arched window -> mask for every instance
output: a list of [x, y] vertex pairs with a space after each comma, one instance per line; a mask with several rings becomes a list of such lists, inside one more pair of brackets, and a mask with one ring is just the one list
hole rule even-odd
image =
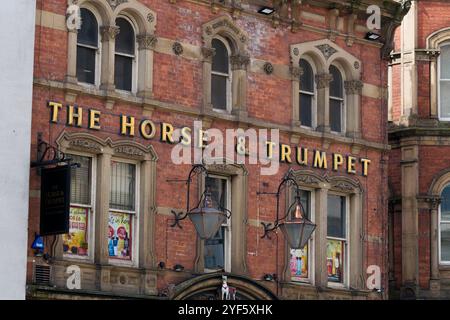
[[329, 71], [332, 76], [332, 80], [330, 84], [329, 95], [330, 99], [329, 104], [329, 111], [330, 127], [331, 131], [336, 132], [342, 132], [343, 130], [344, 97], [343, 78], [340, 70], [335, 66], [331, 64]]
[[438, 73], [439, 71], [439, 118], [443, 120], [450, 120], [450, 42], [440, 47], [439, 66]]
[[447, 185], [442, 192], [441, 197], [441, 201], [439, 219], [439, 237], [440, 241], [439, 242], [440, 262], [450, 263], [450, 185]]
[[127, 18], [120, 17], [116, 19], [116, 24], [120, 29], [115, 41], [115, 85], [118, 90], [134, 91], [133, 81], [134, 77], [134, 65], [136, 56], [135, 51], [135, 33], [132, 25]]
[[97, 20], [94, 14], [87, 9], [81, 7], [80, 11], [82, 24], [77, 37], [77, 55], [76, 62], [77, 66], [76, 70], [78, 81], [91, 84], [96, 84], [96, 70], [97, 50], [99, 49], [98, 40], [99, 29]]
[[302, 126], [313, 127], [314, 107], [314, 98], [315, 94], [314, 85], [314, 73], [313, 69], [311, 65], [308, 61], [304, 59], [300, 59], [299, 64], [300, 68], [304, 71], [300, 77], [300, 88], [299, 92], [300, 96], [299, 101], [300, 102], [299, 111], [300, 121]]
[[215, 50], [215, 54], [212, 61], [211, 78], [211, 102], [214, 109], [225, 110], [231, 110], [231, 76], [229, 58], [230, 49], [225, 39], [214, 38], [212, 41], [212, 46]]

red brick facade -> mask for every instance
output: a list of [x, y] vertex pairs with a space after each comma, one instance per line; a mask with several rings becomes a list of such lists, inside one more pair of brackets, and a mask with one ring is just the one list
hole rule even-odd
[[[387, 82], [387, 62], [380, 57], [380, 45], [364, 40], [363, 28], [357, 29], [354, 42], [350, 47], [346, 42], [346, 31], [339, 31], [334, 44], [361, 62], [360, 73], [364, 87], [360, 96], [361, 138], [350, 138], [335, 134], [292, 129], [292, 79], [279, 75], [288, 70], [291, 62], [290, 45], [326, 39], [330, 28], [323, 17], [329, 13], [326, 7], [301, 6], [301, 11], [308, 13], [302, 20], [304, 26], [296, 32], [291, 32], [291, 26], [283, 21], [275, 28], [271, 19], [257, 14], [255, 6], [246, 7], [231, 21], [249, 35], [248, 52], [251, 62], [247, 68], [246, 89], [247, 118], [216, 116], [202, 113], [203, 95], [203, 63], [198, 54], [202, 45], [202, 25], [222, 16], [230, 17], [231, 9], [219, 6], [215, 13], [208, 1], [154, 1], [144, 0], [138, 1], [156, 13], [157, 22], [154, 34], [158, 39], [158, 44], [153, 53], [152, 98], [148, 102], [130, 95], [109, 95], [101, 91], [71, 91], [66, 84], [68, 53], [68, 32], [59, 21], [63, 21], [67, 5], [65, 0], [37, 0], [39, 21], [36, 28], [31, 157], [36, 158], [36, 133], [41, 132], [44, 140], [54, 145], [62, 133], [88, 133], [102, 140], [109, 138], [113, 141], [126, 140], [153, 146], [158, 158], [156, 164], [156, 198], [154, 238], [154, 265], [146, 271], [156, 276], [156, 291], [150, 297], [195, 276], [195, 259], [198, 241], [195, 230], [189, 219], [182, 221], [182, 229], [169, 227], [173, 220], [168, 208], [184, 209], [185, 205], [185, 184], [167, 182], [168, 179], [186, 179], [191, 165], [172, 165], [170, 156], [173, 145], [159, 141], [158, 136], [150, 140], [120, 135], [120, 115], [134, 116], [137, 124], [142, 118], [150, 119], [156, 123], [167, 122], [178, 128], [185, 126], [192, 127], [194, 120], [203, 119], [213, 128], [257, 128], [256, 123], [263, 128], [279, 127], [281, 143], [309, 148], [311, 163], [313, 150], [325, 151], [328, 156], [328, 169], [316, 169], [310, 165], [302, 167], [295, 163], [282, 165], [275, 176], [261, 176], [259, 165], [245, 165], [247, 172], [247, 196], [245, 226], [245, 270], [240, 274], [266, 287], [279, 297], [290, 298], [316, 298], [323, 295], [328, 298], [351, 298], [350, 291], [329, 289], [319, 294], [315, 285], [298, 286], [282, 276], [286, 263], [286, 244], [281, 233], [271, 239], [260, 239], [264, 231], [258, 222], [275, 220], [275, 197], [264, 195], [257, 195], [258, 191], [273, 192], [290, 166], [295, 170], [310, 170], [325, 179], [335, 176], [348, 177], [361, 188], [362, 209], [361, 214], [361, 265], [351, 267], [357, 269], [363, 278], [358, 280], [357, 297], [367, 297], [367, 266], [378, 265], [381, 269], [382, 297], [387, 298], [388, 280], [388, 197], [387, 180], [389, 175], [396, 194], [401, 180], [394, 165], [387, 171], [387, 101], [370, 92], [381, 93]], [[331, 170], [331, 156], [334, 152], [371, 160], [367, 177], [362, 175], [358, 164], [356, 174], [348, 174], [343, 166], [336, 172]], [[39, 229], [40, 178], [32, 168], [30, 186], [29, 241]], [[421, 193], [425, 193], [434, 174], [445, 167], [445, 150], [439, 149], [435, 151], [421, 150], [421, 161], [425, 161], [427, 155], [442, 154], [427, 161], [427, 165], [421, 173]], [[82, 128], [66, 125], [66, 107], [69, 103], [84, 108]], [[101, 111], [101, 130], [88, 130], [88, 108]], [[421, 243], [420, 250], [427, 250], [427, 213], [423, 211], [420, 215], [421, 236], [425, 241]], [[448, 19], [433, 19], [433, 24], [419, 28], [425, 35], [448, 24]], [[63, 103], [57, 123], [51, 123], [49, 100]], [[424, 258], [420, 263], [421, 286], [426, 287], [429, 276], [428, 259]], [[275, 66], [275, 73], [268, 75], [256, 67], [255, 60], [269, 62]], [[178, 41], [184, 46], [183, 54], [177, 55], [161, 46]], [[36, 260], [31, 249], [29, 253], [28, 284], [33, 285], [33, 266]], [[277, 287], [275, 283], [261, 280], [264, 274], [275, 274], [284, 282]], [[420, 115], [427, 116], [425, 101], [426, 91], [419, 91], [425, 104], [421, 104]], [[176, 264], [184, 265], [185, 270], [179, 274], [170, 270]], [[345, 22], [348, 12], [344, 7], [339, 10], [339, 19]], [[445, 12], [442, 8], [433, 5], [426, 7], [428, 12]], [[364, 14], [358, 13], [357, 25], [365, 26]], [[428, 83], [425, 64], [419, 80]], [[54, 239], [50, 236], [45, 238], [46, 248], [51, 248]], [[111, 294], [126, 295], [128, 291], [115, 288]], [[162, 270], [156, 266], [162, 260], [168, 269]], [[398, 151], [393, 150], [390, 163], [396, 160]], [[146, 296], [138, 289], [132, 296]], [[400, 276], [397, 257], [395, 275]], [[46, 290], [34, 291], [37, 296]], [[61, 264], [56, 258], [50, 263]], [[400, 237], [396, 228], [394, 237]], [[127, 273], [126, 267], [119, 272]], [[432, 173], [425, 168], [434, 168]], [[430, 165], [434, 158], [436, 165]], [[396, 253], [399, 248], [396, 240]]]

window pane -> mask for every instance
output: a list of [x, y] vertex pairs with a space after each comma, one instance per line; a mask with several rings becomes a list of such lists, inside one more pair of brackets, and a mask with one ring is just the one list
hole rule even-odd
[[211, 193], [211, 198], [213, 202], [213, 205], [216, 206], [220, 205], [221, 207], [226, 208], [227, 205], [226, 200], [227, 199], [226, 184], [227, 183], [226, 179], [207, 177], [205, 180], [205, 186], [207, 190]]
[[303, 73], [300, 77], [300, 90], [304, 91], [313, 92], [314, 92], [314, 76], [313, 71], [311, 66], [306, 60], [302, 59], [301, 58], [299, 64], [302, 69], [303, 69]]
[[443, 117], [450, 117], [450, 81], [440, 81], [440, 116]]
[[227, 77], [212, 74], [211, 93], [211, 99], [213, 107], [217, 109], [221, 109], [226, 110], [227, 102]]
[[131, 242], [132, 244], [132, 239], [131, 220], [132, 218], [130, 214], [114, 212], [109, 212], [109, 219], [108, 242], [108, 248], [109, 256], [115, 258], [130, 260], [131, 258], [132, 250]]
[[132, 66], [133, 62], [131, 57], [127, 57], [118, 55], [115, 55], [115, 85], [117, 89], [122, 90], [131, 91], [132, 87]]
[[342, 111], [341, 110], [342, 105], [342, 101], [331, 99], [330, 100], [330, 108], [329, 113], [330, 123], [330, 127], [331, 131], [337, 132], [341, 132], [342, 128], [341, 123], [342, 119], [341, 121], [342, 116], [341, 115]]
[[217, 39], [213, 39], [212, 42], [212, 46], [215, 50], [215, 53], [213, 57], [212, 66], [212, 71], [214, 71], [228, 74], [229, 72], [228, 50], [227, 49], [223, 42]]
[[96, 19], [93, 13], [88, 10], [84, 8], [80, 8], [81, 22], [81, 27], [78, 31], [77, 39], [77, 43], [88, 45], [96, 47], [98, 46], [98, 24]]
[[111, 181], [110, 204], [111, 209], [135, 211], [135, 190], [136, 180], [135, 182], [136, 169], [135, 165], [131, 164], [112, 161], [111, 166]]
[[334, 237], [342, 238], [346, 238], [346, 231], [345, 227], [346, 223], [345, 206], [345, 197], [333, 195], [328, 195], [328, 203], [327, 226], [327, 236]]
[[221, 227], [217, 233], [213, 238], [204, 241], [204, 264], [205, 268], [210, 269], [224, 269], [224, 247], [225, 243], [224, 239], [225, 229], [227, 227]]
[[300, 120], [302, 125], [310, 127], [312, 126], [312, 96], [310, 95], [301, 93], [300, 96]]
[[84, 47], [77, 46], [77, 77], [78, 81], [86, 83], [95, 84], [95, 70], [96, 50]]
[[84, 208], [70, 207], [69, 229], [69, 233], [63, 235], [63, 253], [71, 255], [88, 256], [88, 240], [87, 235], [88, 217], [88, 213], [90, 209]]
[[290, 249], [290, 263], [291, 281], [297, 281], [302, 280], [308, 277], [308, 245], [304, 245], [306, 246], [302, 249]]
[[327, 240], [327, 265], [328, 281], [335, 282], [343, 282], [344, 260], [344, 242], [337, 240]]
[[441, 226], [441, 261], [450, 261], [450, 224], [442, 223]]
[[450, 185], [446, 187], [445, 187], [441, 195], [441, 205], [440, 209], [441, 213], [441, 221], [450, 221]]
[[134, 48], [135, 44], [135, 39], [133, 27], [131, 25], [126, 19], [122, 18], [118, 18], [116, 21], [116, 25], [120, 28], [119, 33], [116, 37], [115, 42], [115, 48], [116, 52], [133, 55], [136, 53]]
[[440, 48], [441, 52], [439, 57], [440, 61], [440, 78], [443, 79], [450, 79], [450, 45], [447, 45]]
[[330, 96], [343, 98], [343, 82], [341, 73], [338, 68], [332, 65], [329, 69], [330, 73], [331, 74], [333, 78], [330, 84]]
[[72, 158], [72, 163], [78, 163], [81, 167], [71, 167], [71, 203], [90, 205], [91, 203], [91, 157], [86, 157], [74, 155], [70, 155], [70, 158]]

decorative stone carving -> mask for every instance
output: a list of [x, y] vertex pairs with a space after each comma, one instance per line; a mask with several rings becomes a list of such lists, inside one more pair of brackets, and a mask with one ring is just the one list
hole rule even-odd
[[359, 69], [360, 67], [360, 63], [357, 61], [354, 62], [354, 67], [355, 69]]
[[361, 94], [362, 92], [363, 85], [362, 81], [356, 80], [349, 80], [351, 81], [346, 81], [344, 82], [344, 86], [346, 94]]
[[299, 54], [299, 49], [298, 48], [294, 48], [293, 50], [293, 54], [296, 56], [300, 55]]
[[150, 12], [147, 16], [147, 21], [151, 23], [155, 20], [155, 18], [153, 14], [151, 13]]
[[119, 34], [120, 30], [120, 28], [116, 26], [102, 26], [100, 29], [102, 40], [103, 41], [105, 41], [113, 39]]
[[331, 74], [325, 73], [321, 74], [319, 74], [315, 76], [315, 78], [317, 89], [322, 89], [328, 87], [333, 78]]
[[335, 53], [338, 51], [331, 46], [327, 44], [323, 44], [321, 45], [316, 46], [322, 53], [327, 60]]
[[299, 79], [300, 76], [303, 75], [303, 69], [300, 67], [296, 67], [291, 65], [290, 67], [290, 71], [292, 78], [297, 79]]
[[80, 139], [74, 139], [69, 142], [69, 146], [74, 149], [82, 150], [91, 152], [98, 153], [102, 151], [102, 146], [98, 143], [92, 140], [79, 138]]
[[129, 1], [127, 0], [107, 0], [110, 6], [114, 11], [116, 7], [123, 3], [125, 3]]
[[115, 148], [114, 151], [116, 153], [122, 154], [130, 156], [136, 156], [140, 157], [144, 156], [144, 152], [143, 152], [136, 147], [132, 146], [119, 146]]
[[250, 62], [250, 58], [248, 54], [236, 54], [238, 55], [234, 55], [230, 56], [230, 61], [233, 68], [234, 69], [245, 69]]
[[340, 190], [344, 192], [351, 192], [355, 190], [354, 186], [348, 183], [344, 182], [339, 182], [335, 184], [334, 183], [333, 188]]
[[139, 49], [153, 49], [155, 46], [157, 42], [157, 38], [155, 35], [149, 34], [145, 34], [141, 35], [138, 35], [137, 38], [138, 46], [139, 44]]
[[263, 67], [263, 68], [265, 72], [265, 73], [269, 75], [273, 73], [274, 68], [272, 64], [270, 62], [266, 62]]
[[176, 56], [177, 55], [181, 55], [183, 52], [183, 48], [182, 44], [178, 42], [174, 42], [172, 46], [172, 49]]
[[202, 47], [201, 50], [202, 56], [206, 59], [211, 59], [215, 54], [215, 48], [206, 47]]

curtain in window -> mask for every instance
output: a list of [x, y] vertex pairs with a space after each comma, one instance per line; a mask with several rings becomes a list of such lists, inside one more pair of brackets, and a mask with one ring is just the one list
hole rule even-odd
[[113, 161], [111, 167], [111, 178], [110, 201], [110, 208], [120, 210], [135, 211], [135, 193], [136, 181], [135, 183], [136, 168], [134, 164], [131, 164]]

